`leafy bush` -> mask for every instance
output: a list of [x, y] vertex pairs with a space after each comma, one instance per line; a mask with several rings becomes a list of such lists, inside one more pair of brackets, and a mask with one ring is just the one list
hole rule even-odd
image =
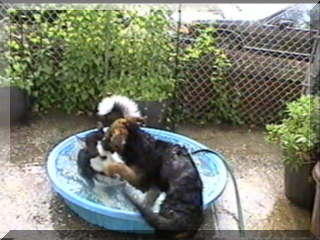
[[284, 163], [296, 169], [305, 163], [313, 161], [316, 159], [316, 151], [320, 142], [319, 136], [320, 124], [320, 116], [319, 114], [320, 106], [319, 102], [320, 98], [308, 95], [307, 96], [303, 96], [299, 99], [293, 102], [287, 104], [287, 118], [283, 119], [282, 124], [271, 124], [266, 126], [267, 132], [267, 140], [273, 143], [279, 144], [284, 153]]
[[236, 109], [237, 103], [235, 96], [231, 93], [230, 88], [231, 90], [230, 82], [227, 77], [227, 72], [231, 65], [230, 61], [222, 49], [218, 48], [214, 37], [216, 30], [210, 27], [202, 27], [198, 29], [197, 36], [194, 43], [188, 46], [180, 56], [179, 63], [181, 67], [179, 71], [179, 81], [182, 85], [185, 80], [196, 78], [193, 80], [198, 81], [199, 76], [194, 74], [199, 69], [205, 69], [206, 74], [205, 76], [201, 75], [200, 77], [203, 78], [207, 77], [212, 84], [212, 93], [213, 97], [210, 104], [212, 110], [208, 114], [206, 120], [211, 122], [214, 121], [218, 123], [222, 121], [229, 121], [240, 125], [242, 122]]
[[[10, 31], [11, 35], [9, 45], [11, 53], [7, 55], [10, 66], [8, 70], [9, 74], [13, 78], [12, 83], [28, 90], [36, 100], [36, 108], [40, 111], [46, 111], [54, 107], [69, 112], [87, 112], [94, 111], [97, 103], [106, 94], [123, 94], [138, 100], [160, 100], [170, 97], [174, 85], [171, 64], [170, 66], [172, 42], [168, 34], [169, 23], [167, 11], [159, 9], [152, 9], [148, 15], [142, 16], [135, 11], [64, 10], [56, 14], [56, 11], [33, 11], [31, 16], [28, 12], [28, 19], [32, 19], [31, 23], [12, 22]], [[28, 30], [21, 40], [21, 29]], [[18, 11], [14, 10], [11, 14], [16, 17]], [[54, 12], [54, 21], [49, 17]]]
[[116, 42], [113, 46], [112, 53], [121, 57], [110, 57], [109, 66], [120, 66], [116, 71], [112, 71], [106, 86], [105, 92], [107, 92], [125, 95], [136, 100], [144, 100], [151, 101], [160, 100], [165, 100], [171, 97], [174, 87], [174, 80], [173, 75], [174, 65], [172, 52], [174, 47], [172, 37], [168, 34], [170, 26], [168, 19], [168, 15], [165, 11], [154, 10], [151, 15], [143, 16], [137, 16], [135, 12], [129, 12], [126, 18], [131, 20], [127, 27], [120, 30], [117, 37]]

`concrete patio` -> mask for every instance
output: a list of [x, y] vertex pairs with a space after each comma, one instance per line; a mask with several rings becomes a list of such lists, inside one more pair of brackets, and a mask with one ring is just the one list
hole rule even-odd
[[[5, 129], [1, 129], [2, 139], [0, 175], [1, 188], [0, 193], [0, 201], [2, 208], [2, 218], [0, 218], [0, 232], [1, 237], [10, 230], [82, 230], [87, 229], [96, 230], [101, 229], [84, 221], [66, 207], [60, 197], [52, 191], [45, 169], [46, 154], [53, 145], [68, 136], [80, 131], [95, 127], [95, 119], [84, 116], [71, 116], [59, 113], [53, 113], [46, 116], [34, 118], [28, 126], [13, 126], [10, 131]], [[262, 129], [251, 129], [247, 127], [209, 126], [182, 125], [177, 127], [177, 132], [194, 139], [223, 154], [230, 162], [233, 167], [239, 185], [246, 227], [247, 230], [309, 230], [311, 213], [293, 206], [284, 196], [283, 169], [280, 150], [276, 146], [268, 144], [264, 138], [264, 133]], [[215, 229], [226, 230], [237, 230], [237, 213], [234, 192], [230, 179], [226, 190], [215, 206], [212, 212], [208, 212], [202, 229], [209, 230]]]

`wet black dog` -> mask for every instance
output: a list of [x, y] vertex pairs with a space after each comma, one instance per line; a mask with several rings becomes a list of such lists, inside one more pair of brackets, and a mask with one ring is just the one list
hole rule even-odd
[[[81, 148], [78, 154], [77, 159], [77, 163], [79, 175], [85, 179], [88, 184], [92, 187], [94, 186], [94, 180], [98, 180], [98, 174], [102, 173], [101, 169], [95, 168], [93, 162], [95, 158], [99, 157], [98, 151], [97, 148], [98, 141], [101, 141], [104, 135], [104, 132], [102, 128], [99, 128], [99, 129], [95, 131], [90, 133], [83, 138], [78, 138], [79, 141], [81, 145]], [[106, 160], [101, 158], [100, 162], [101, 161]]]
[[166, 197], [161, 205], [159, 214], [153, 212], [150, 207], [134, 198], [129, 188], [124, 188], [124, 193], [137, 208], [148, 223], [156, 229], [156, 234], [161, 236], [177, 238], [192, 237], [198, 230], [203, 220], [203, 200], [202, 196], [203, 186], [199, 173], [192, 159], [189, 155], [186, 148], [167, 142], [156, 139], [139, 127], [139, 125], [144, 120], [140, 118], [123, 118], [115, 121], [108, 130], [104, 141], [107, 141], [111, 149], [118, 152], [124, 161], [129, 167], [132, 166], [144, 172], [145, 179], [144, 180], [150, 187], [155, 186], [162, 192], [166, 192]]

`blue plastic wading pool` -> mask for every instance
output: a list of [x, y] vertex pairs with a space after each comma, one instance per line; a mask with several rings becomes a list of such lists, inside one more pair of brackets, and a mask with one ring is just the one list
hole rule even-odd
[[[81, 217], [91, 223], [102, 227], [111, 230], [142, 233], [152, 233], [153, 229], [147, 224], [138, 212], [131, 210], [126, 210], [108, 206], [108, 203], [99, 201], [90, 195], [92, 195], [77, 172], [76, 159], [77, 154], [80, 148], [79, 143], [75, 135], [73, 135], [58, 143], [51, 151], [48, 155], [47, 164], [47, 168], [48, 174], [53, 186], [54, 190], [60, 194], [71, 209]], [[222, 194], [227, 182], [227, 171], [220, 157], [213, 154], [205, 153], [200, 153], [194, 156], [198, 168], [204, 185], [204, 190], [203, 194], [204, 200], [204, 208], [206, 208], [214, 203], [217, 198]], [[166, 131], [148, 128], [143, 128], [148, 132], [158, 139], [164, 140], [186, 146], [189, 150], [194, 151], [200, 149], [207, 149], [207, 147], [187, 137]], [[77, 136], [82, 137], [95, 129], [76, 134]]]

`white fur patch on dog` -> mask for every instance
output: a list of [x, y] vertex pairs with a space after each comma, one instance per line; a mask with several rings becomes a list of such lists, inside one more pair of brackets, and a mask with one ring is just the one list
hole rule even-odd
[[107, 169], [109, 164], [113, 162], [115, 162], [119, 161], [114, 159], [114, 155], [109, 152], [107, 152], [107, 158], [105, 159], [103, 159], [99, 156], [98, 156], [94, 158], [90, 159], [90, 164], [92, 168], [96, 171], [100, 172], [104, 172], [105, 169]]
[[115, 152], [115, 153], [112, 154], [112, 160], [115, 162], [120, 163], [124, 163], [124, 162], [119, 154]]
[[103, 160], [98, 156], [99, 157], [97, 157], [90, 159], [90, 164], [93, 169], [98, 172], [103, 172], [105, 168], [105, 164]]
[[110, 152], [105, 150], [102, 145], [100, 140], [99, 142], [98, 140], [97, 145], [97, 150], [100, 156], [102, 156], [109, 157], [107, 156], [112, 154]]
[[108, 151], [106, 151], [103, 147], [101, 143], [101, 141], [98, 141], [97, 145], [97, 149], [99, 154], [99, 156], [106, 156], [107, 158], [108, 159], [103, 161], [108, 161], [108, 160], [119, 163], [124, 163], [124, 162], [121, 157], [117, 152], [112, 153]]
[[98, 107], [98, 115], [102, 116], [107, 114], [111, 112], [114, 107], [115, 103], [116, 104], [120, 107], [124, 117], [129, 117], [127, 116], [134, 117], [141, 117], [141, 114], [138, 108], [138, 105], [132, 100], [127, 97], [118, 95], [114, 95], [114, 96], [104, 98], [99, 104]]

